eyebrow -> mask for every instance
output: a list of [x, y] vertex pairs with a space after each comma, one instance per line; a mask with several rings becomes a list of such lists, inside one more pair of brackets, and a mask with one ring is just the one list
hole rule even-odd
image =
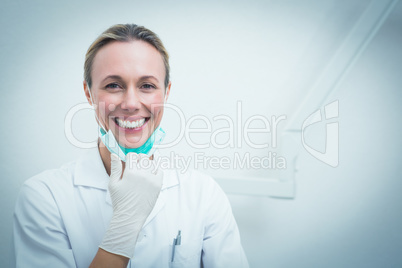
[[[105, 77], [102, 81], [102, 83], [109, 79], [112, 79], [119, 80], [123, 81], [122, 77], [118, 75], [109, 75]], [[159, 83], [159, 81], [155, 76], [149, 75], [144, 76], [140, 77], [140, 81], [148, 79], [152, 79], [157, 80], [155, 81]]]
[[122, 80], [122, 78], [118, 75], [109, 75], [105, 77], [101, 82], [102, 83], [106, 81], [108, 79]]
[[142, 81], [140, 80], [152, 79], [157, 80], [155, 81], [159, 83], [159, 81], [155, 76], [149, 75], [148, 76], [144, 76], [140, 77], [140, 79], [138, 80]]

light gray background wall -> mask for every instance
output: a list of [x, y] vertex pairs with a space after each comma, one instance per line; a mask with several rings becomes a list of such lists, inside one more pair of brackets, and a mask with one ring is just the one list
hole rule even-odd
[[[188, 117], [201, 114], [211, 118], [219, 113], [235, 117], [237, 100], [242, 101], [245, 118], [256, 114], [292, 117], [298, 105], [321, 72], [338, 50], [344, 39], [372, 1], [287, 1], [204, 1], [200, 3], [156, 1], [102, 1], [3, 1], [0, 10], [2, 30], [0, 39], [1, 123], [1, 196], [0, 267], [12, 267], [12, 213], [18, 190], [24, 180], [42, 171], [75, 159], [83, 150], [69, 144], [64, 133], [64, 120], [69, 108], [85, 101], [82, 89], [82, 68], [86, 49], [96, 36], [112, 24], [131, 22], [144, 25], [159, 34], [171, 54], [172, 92], [169, 102], [178, 105]], [[330, 167], [303, 151], [299, 157], [299, 170], [296, 176], [296, 194], [294, 199], [276, 199], [265, 197], [229, 195], [241, 233], [245, 250], [252, 267], [402, 267], [402, 230], [402, 173], [400, 169], [401, 96], [402, 40], [402, 5], [398, 3], [332, 97], [339, 102], [339, 162], [337, 169]], [[73, 124], [74, 133], [82, 140], [91, 141], [96, 137], [96, 125], [90, 110], [76, 114]], [[272, 170], [205, 170], [215, 176], [270, 176], [277, 173]], [[219, 156], [247, 152], [260, 156], [267, 152], [243, 146], [232, 150], [210, 148], [203, 150], [206, 154]], [[312, 131], [309, 142], [323, 149], [324, 121]], [[177, 132], [178, 121], [167, 113], [164, 123], [170, 138]], [[196, 151], [183, 140], [175, 149], [176, 153], [189, 156]], [[257, 141], [266, 141], [266, 136], [256, 136]]]

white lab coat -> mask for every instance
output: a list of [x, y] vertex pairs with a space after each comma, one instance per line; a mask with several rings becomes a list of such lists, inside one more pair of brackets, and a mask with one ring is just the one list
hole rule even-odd
[[[111, 202], [107, 187], [109, 178], [102, 163], [98, 150], [94, 148], [77, 161], [65, 165], [59, 169], [46, 171], [26, 181], [22, 188], [16, 204], [14, 219], [14, 240], [16, 263], [17, 267], [88, 267], [95, 255], [107, 229], [112, 216]], [[221, 189], [212, 178], [196, 171], [190, 171], [184, 174], [171, 170], [164, 170], [164, 175], [162, 189], [155, 206], [145, 223], [138, 237], [134, 256], [127, 267], [200, 267], [201, 260], [204, 267], [249, 267], [241, 245], [238, 229], [227, 198]], [[171, 262], [173, 239], [177, 234], [180, 229], [182, 236], [181, 245], [176, 246], [174, 261]]]

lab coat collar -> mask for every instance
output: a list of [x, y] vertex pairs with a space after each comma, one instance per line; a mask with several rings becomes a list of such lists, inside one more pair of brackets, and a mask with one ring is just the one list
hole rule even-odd
[[163, 172], [163, 180], [162, 184], [161, 191], [163, 191], [175, 186], [179, 185], [179, 182], [178, 177], [175, 170], [164, 170], [160, 169], [160, 172]]
[[74, 175], [74, 185], [79, 186], [84, 186], [96, 188], [104, 190], [107, 190], [108, 188], [109, 177], [103, 164], [98, 148], [93, 148], [95, 149], [91, 149], [82, 156], [79, 159], [76, 164]]
[[[163, 172], [164, 173], [162, 185], [161, 190], [162, 191], [175, 186], [179, 185], [178, 177], [176, 172], [178, 171], [174, 170], [169, 170], [167, 169], [165, 170], [159, 167], [159, 171]], [[159, 149], [154, 152], [154, 159], [155, 163], [160, 163], [160, 159], [161, 157]]]
[[164, 173], [162, 187], [159, 195], [155, 205], [153, 209], [143, 225], [143, 228], [159, 213], [164, 206], [166, 202], [167, 196], [167, 190], [171, 188], [179, 185], [178, 175], [177, 177], [176, 171], [169, 170], [165, 170]]
[[174, 176], [171, 171], [166, 171], [164, 172], [162, 188], [160, 192], [154, 207], [150, 214], [146, 220], [143, 226], [143, 228], [162, 210], [166, 202], [167, 196], [167, 190], [172, 187], [179, 185], [179, 182], [177, 176]]

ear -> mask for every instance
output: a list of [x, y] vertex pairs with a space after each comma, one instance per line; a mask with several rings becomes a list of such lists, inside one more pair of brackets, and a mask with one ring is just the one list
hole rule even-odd
[[171, 87], [171, 81], [169, 81], [169, 83], [166, 89], [165, 98], [165, 102], [166, 102], [169, 96]]
[[90, 90], [88, 85], [86, 81], [84, 80], [83, 82], [83, 86], [86, 98], [87, 98], [88, 103], [92, 106], [91, 93], [88, 91]]

